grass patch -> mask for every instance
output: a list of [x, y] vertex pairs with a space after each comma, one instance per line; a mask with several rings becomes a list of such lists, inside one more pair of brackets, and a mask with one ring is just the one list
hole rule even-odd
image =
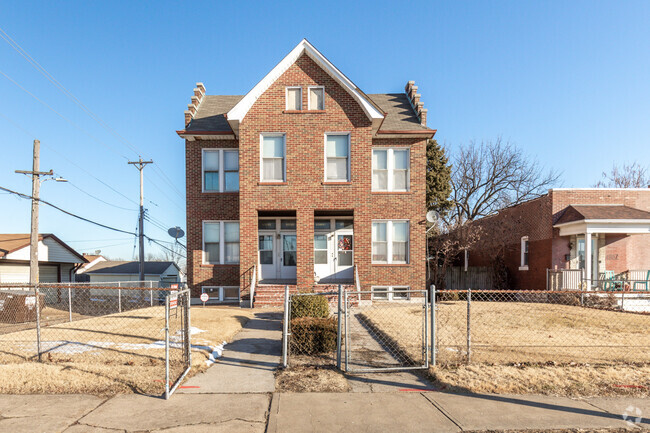
[[[0, 335], [0, 393], [15, 394], [46, 393], [64, 394], [81, 393], [104, 395], [133, 392], [158, 395], [164, 390], [164, 343], [164, 311], [163, 307], [150, 307], [117, 314], [91, 318], [50, 326], [42, 329], [42, 346], [49, 351], [44, 354], [42, 364], [34, 361], [36, 329], [31, 329]], [[205, 370], [209, 353], [208, 349], [231, 339], [253, 315], [251, 311], [233, 307], [191, 307], [191, 326], [205, 332], [192, 334], [192, 375]], [[172, 359], [180, 359], [180, 350], [171, 349]], [[170, 335], [174, 335], [174, 320], [172, 315]]]
[[[593, 309], [570, 305], [512, 302], [472, 302], [471, 313], [472, 365], [464, 365], [467, 354], [467, 303], [460, 301], [438, 302], [437, 325], [438, 367], [429, 370], [438, 388], [461, 392], [506, 393], [528, 393], [573, 396], [597, 396], [619, 395], [650, 396], [650, 315]], [[363, 317], [399, 344], [401, 349], [417, 360], [421, 357], [422, 312], [420, 307], [403, 305], [397, 315], [394, 307], [382, 309], [380, 304], [363, 312]]]
[[331, 359], [326, 357], [320, 358], [317, 357], [291, 356], [291, 366], [286, 369], [279, 369], [276, 373], [276, 392], [347, 392], [351, 389], [343, 373], [339, 370], [331, 363]]

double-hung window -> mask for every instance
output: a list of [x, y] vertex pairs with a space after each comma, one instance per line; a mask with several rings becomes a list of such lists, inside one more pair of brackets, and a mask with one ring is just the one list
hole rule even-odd
[[372, 226], [372, 263], [387, 264], [405, 264], [409, 262], [409, 225], [408, 221], [402, 220], [387, 220], [383, 221], [373, 221]]
[[203, 224], [203, 263], [208, 264], [235, 264], [239, 263], [239, 241], [240, 237], [239, 232], [239, 222], [233, 221], [205, 221]]
[[325, 182], [346, 182], [350, 181], [350, 136], [347, 132], [343, 134], [326, 134], [325, 139]]
[[262, 156], [261, 167], [261, 182], [284, 182], [286, 179], [286, 167], [285, 156], [286, 150], [284, 134], [262, 134], [261, 139], [261, 152]]
[[372, 150], [372, 191], [409, 191], [410, 165], [409, 149], [397, 148], [383, 148]]
[[302, 91], [301, 87], [286, 87], [286, 111], [297, 111], [302, 110]]
[[308, 87], [308, 110], [324, 110], [324, 87], [320, 86]]
[[203, 149], [202, 154], [202, 176], [203, 192], [235, 192], [239, 190], [239, 158], [237, 150], [221, 149]]

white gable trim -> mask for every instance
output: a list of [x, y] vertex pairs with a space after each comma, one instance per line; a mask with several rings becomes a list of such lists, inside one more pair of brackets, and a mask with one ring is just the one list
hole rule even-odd
[[346, 90], [360, 105], [373, 124], [378, 127], [384, 116], [358, 88], [354, 83], [353, 83], [314, 47], [304, 38], [290, 53], [286, 56], [231, 109], [227, 114], [227, 118], [233, 130], [237, 134], [239, 124], [256, 101], [304, 52], [320, 66]]

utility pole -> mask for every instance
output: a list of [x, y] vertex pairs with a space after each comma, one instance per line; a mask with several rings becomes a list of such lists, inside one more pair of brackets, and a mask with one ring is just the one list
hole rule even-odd
[[53, 175], [53, 171], [43, 172], [39, 171], [40, 167], [40, 140], [34, 140], [33, 145], [33, 167], [32, 171], [16, 170], [16, 173], [31, 175], [32, 179], [32, 196], [31, 217], [30, 240], [30, 275], [29, 280], [30, 286], [34, 287], [37, 328], [38, 359], [41, 360], [40, 325], [40, 303], [38, 286], [39, 280], [38, 253], [38, 242], [39, 234], [38, 230], [39, 220], [39, 198], [41, 181], [40, 176], [49, 176]]
[[143, 161], [140, 156], [138, 161], [129, 161], [128, 164], [134, 165], [138, 169], [140, 173], [140, 205], [139, 228], [139, 281], [145, 281], [144, 260], [144, 241], [143, 228], [144, 210], [143, 203], [144, 205], [143, 182], [143, 171], [144, 167], [148, 164], [152, 164], [154, 162], [151, 160], [147, 161]]

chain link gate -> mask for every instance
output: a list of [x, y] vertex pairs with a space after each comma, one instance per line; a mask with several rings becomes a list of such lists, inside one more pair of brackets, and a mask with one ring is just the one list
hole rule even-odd
[[[369, 372], [426, 369], [429, 365], [430, 348], [429, 343], [431, 328], [429, 294], [428, 290], [414, 290], [400, 289], [398, 293], [391, 295], [393, 301], [373, 299], [373, 291], [345, 291], [344, 296], [344, 307], [345, 371], [350, 372]], [[394, 299], [399, 295], [399, 300]]]
[[168, 292], [165, 298], [165, 398], [168, 399], [177, 388], [190, 370], [191, 366], [191, 336], [190, 313], [190, 302], [191, 296], [189, 288], [184, 290]]

